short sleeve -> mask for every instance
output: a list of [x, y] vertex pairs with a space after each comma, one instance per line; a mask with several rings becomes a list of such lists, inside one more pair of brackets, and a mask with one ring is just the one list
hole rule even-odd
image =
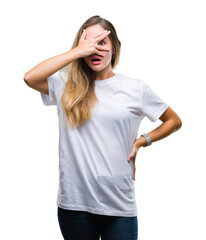
[[43, 104], [47, 106], [52, 105], [57, 105], [56, 95], [55, 90], [56, 90], [56, 86], [58, 79], [57, 80], [58, 76], [57, 73], [54, 73], [54, 74], [50, 76], [47, 78], [48, 86], [49, 95], [45, 94], [41, 92], [40, 93], [42, 98]]
[[141, 110], [143, 115], [148, 117], [152, 122], [154, 122], [165, 112], [168, 107], [168, 104], [163, 100], [150, 88], [148, 84], [143, 81], [143, 88], [142, 101], [142, 105]]

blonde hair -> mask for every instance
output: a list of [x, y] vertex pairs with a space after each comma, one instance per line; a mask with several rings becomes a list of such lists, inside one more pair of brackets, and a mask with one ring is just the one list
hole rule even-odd
[[[91, 114], [90, 110], [94, 107], [98, 99], [95, 94], [94, 87], [94, 77], [93, 70], [91, 70], [82, 57], [78, 59], [73, 61], [68, 65], [60, 70], [61, 71], [68, 72], [68, 78], [61, 99], [61, 103], [64, 115], [66, 116], [66, 121], [64, 122], [64, 126], [67, 122], [72, 128], [76, 127], [80, 125], [86, 121], [91, 118]], [[76, 37], [72, 46], [72, 49], [78, 46], [79, 40], [81, 36], [84, 29], [90, 26], [98, 24], [106, 30], [110, 30], [111, 31], [108, 36], [111, 41], [113, 52], [111, 62], [112, 68], [115, 68], [119, 61], [121, 43], [118, 38], [116, 31], [114, 27], [110, 22], [97, 15], [92, 17], [85, 21], [78, 31]]]

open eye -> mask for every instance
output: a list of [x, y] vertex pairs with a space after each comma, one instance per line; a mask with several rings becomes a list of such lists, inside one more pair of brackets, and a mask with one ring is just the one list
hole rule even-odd
[[[101, 42], [105, 43], [102, 39], [99, 43], [103, 43]], [[102, 45], [104, 44], [99, 44]]]

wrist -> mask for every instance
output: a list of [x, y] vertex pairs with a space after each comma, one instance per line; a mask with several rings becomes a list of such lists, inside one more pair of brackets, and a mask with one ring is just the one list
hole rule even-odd
[[81, 53], [81, 52], [78, 47], [76, 47], [72, 49], [73, 52], [76, 59], [81, 58], [82, 58]]
[[140, 137], [136, 139], [136, 143], [138, 148], [143, 147], [145, 147], [147, 145], [147, 141], [145, 137]]
[[71, 62], [75, 60], [76, 60], [81, 57], [79, 50], [77, 48], [73, 48], [68, 51], [66, 53], [67, 58], [69, 62]]
[[145, 138], [147, 143], [146, 146], [143, 147], [149, 146], [153, 143], [152, 142], [149, 135], [146, 133], [145, 133], [140, 136]]

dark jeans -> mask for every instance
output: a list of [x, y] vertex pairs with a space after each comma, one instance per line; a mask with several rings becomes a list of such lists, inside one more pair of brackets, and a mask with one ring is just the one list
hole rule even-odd
[[69, 210], [63, 209], [58, 207], [57, 213], [58, 217], [59, 227], [60, 225], [61, 232], [65, 240], [99, 240], [101, 235], [101, 240], [137, 240], [138, 234], [138, 222], [137, 217], [126, 217], [112, 216], [100, 215], [91, 213], [84, 211]]

